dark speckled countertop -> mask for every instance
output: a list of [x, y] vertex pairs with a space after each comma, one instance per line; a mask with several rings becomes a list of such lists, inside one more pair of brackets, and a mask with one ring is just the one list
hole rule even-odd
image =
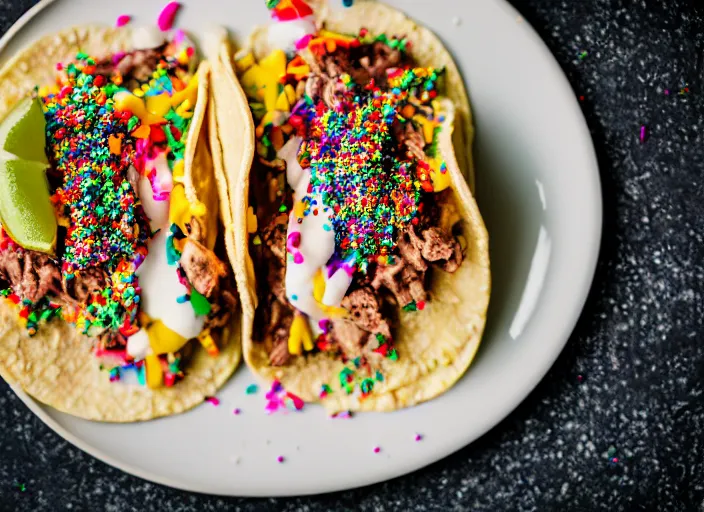
[[[576, 330], [556, 364], [530, 397], [509, 417], [477, 442], [444, 460], [409, 476], [358, 490], [319, 497], [284, 500], [233, 500], [178, 492], [126, 475], [80, 452], [41, 424], [0, 380], [0, 510], [154, 510], [207, 511], [238, 507], [244, 510], [598, 510], [643, 510], [704, 511], [704, 343], [702, 285], [704, 278], [704, 141], [704, 5], [696, 0], [513, 0], [514, 5], [542, 36], [566, 72], [583, 107], [599, 157], [604, 194], [605, 222], [601, 258], [592, 292]], [[32, 4], [33, 0], [0, 0], [0, 29], [4, 32]], [[648, 126], [645, 143], [639, 141], [640, 125]]]

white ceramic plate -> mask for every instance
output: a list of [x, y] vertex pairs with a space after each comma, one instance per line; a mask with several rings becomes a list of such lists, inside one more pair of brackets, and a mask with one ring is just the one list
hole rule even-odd
[[[249, 396], [244, 390], [255, 379], [242, 367], [219, 395], [221, 406], [204, 404], [190, 413], [137, 425], [110, 425], [87, 422], [57, 412], [18, 393], [33, 412], [64, 438], [101, 460], [146, 479], [179, 488], [213, 494], [263, 496], [321, 493], [369, 484], [405, 474], [440, 459], [470, 443], [499, 422], [522, 401], [549, 369], [571, 333], [590, 287], [597, 257], [601, 227], [601, 196], [597, 165], [590, 137], [574, 94], [551, 54], [530, 27], [504, 0], [393, 0], [394, 4], [439, 33], [454, 53], [469, 86], [478, 132], [476, 147], [478, 198], [490, 232], [494, 286], [486, 333], [476, 361], [467, 374], [451, 391], [430, 403], [396, 413], [360, 415], [351, 420], [328, 419], [320, 407], [307, 407], [302, 413], [264, 415], [264, 390]], [[133, 15], [136, 24], [154, 23], [164, 0], [44, 0], [31, 10], [0, 42], [3, 60], [22, 46], [44, 34], [76, 24], [92, 22], [113, 23], [120, 13]], [[214, 22], [226, 23], [241, 38], [253, 24], [267, 20], [263, 0], [188, 0], [177, 23], [199, 36]]]

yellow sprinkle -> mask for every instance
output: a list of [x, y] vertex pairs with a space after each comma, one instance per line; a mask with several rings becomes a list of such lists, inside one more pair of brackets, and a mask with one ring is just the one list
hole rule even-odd
[[451, 184], [451, 179], [449, 171], [446, 168], [444, 174], [441, 170], [441, 168], [443, 161], [436, 158], [432, 158], [429, 163], [431, 167], [431, 179], [434, 191], [439, 192], [448, 188]]
[[296, 201], [293, 208], [294, 215], [299, 218], [303, 218], [305, 209], [305, 204], [301, 201]]
[[314, 298], [318, 303], [322, 302], [326, 287], [326, 282], [322, 271], [318, 270], [313, 279], [313, 294]]
[[114, 104], [115, 110], [122, 112], [127, 111], [138, 117], [143, 123], [148, 125], [163, 122], [163, 117], [159, 116], [155, 116], [148, 111], [143, 100], [140, 97], [141, 92], [135, 91], [134, 95], [126, 91], [120, 91], [114, 95]]
[[431, 121], [421, 115], [415, 115], [412, 119], [422, 126], [423, 130], [424, 137], [426, 144], [431, 144], [433, 141], [436, 124], [434, 121]]
[[257, 232], [258, 228], [258, 220], [255, 214], [252, 206], [249, 206], [247, 213], [247, 225], [248, 233], [252, 234]]
[[211, 335], [209, 329], [207, 329], [198, 336], [198, 340], [206, 351], [210, 356], [216, 356], [220, 353], [217, 345]]
[[275, 105], [275, 109], [282, 112], [290, 112], [290, 106], [287, 95], [286, 95], [285, 91], [280, 93]]
[[139, 89], [135, 89], [133, 92], [134, 95], [140, 98], [144, 96], [144, 92], [143, 91]]
[[289, 105], [291, 105], [295, 104], [297, 99], [296, 96], [295, 90], [292, 85], [288, 84], [284, 86], [284, 91], [286, 95]]
[[299, 313], [296, 313], [291, 325], [289, 333], [288, 348], [290, 354], [297, 355], [302, 354], [302, 347], [307, 351], [313, 350], [313, 340], [307, 318]]
[[172, 189], [169, 208], [169, 219], [171, 223], [179, 226], [183, 232], [187, 232], [185, 224], [190, 222], [192, 216], [191, 205], [186, 196], [184, 187], [181, 185], [177, 185]]
[[168, 327], [160, 320], [152, 320], [145, 328], [149, 337], [149, 341], [152, 352], [156, 355], [160, 355], [177, 352], [187, 343], [188, 339], [182, 336]]
[[351, 43], [355, 38], [355, 37], [348, 36], [338, 33], [327, 30], [320, 30], [318, 34], [319, 38], [327, 38], [332, 39], [336, 41], [347, 43]]
[[191, 212], [193, 216], [199, 217], [203, 217], [207, 213], [207, 209], [206, 207], [202, 202], [198, 201], [198, 202], [192, 205], [191, 206]]
[[171, 98], [171, 102], [172, 106], [176, 106], [182, 104], [187, 100], [190, 102], [189, 105], [193, 105], [197, 102], [198, 84], [198, 76], [196, 75], [189, 80], [188, 83], [184, 89], [178, 92], [174, 93]]
[[181, 105], [177, 107], [176, 112], [179, 116], [184, 117], [190, 114], [191, 107], [191, 103], [187, 98]]
[[249, 69], [254, 63], [254, 57], [251, 52], [244, 55], [237, 57], [235, 62], [238, 73], [241, 73]]
[[159, 95], [149, 96], [146, 100], [146, 110], [150, 113], [156, 116], [162, 117], [166, 115], [169, 111], [171, 107], [171, 98], [165, 93]]
[[178, 161], [174, 163], [172, 173], [173, 178], [176, 179], [182, 179], [184, 175], [184, 160], [178, 160]]
[[159, 358], [156, 354], [148, 354], [145, 360], [146, 383], [148, 387], [153, 389], [161, 387], [163, 382], [163, 372]]
[[145, 92], [145, 93], [149, 91], [149, 86], [148, 84], [144, 84], [141, 86], [141, 90]]

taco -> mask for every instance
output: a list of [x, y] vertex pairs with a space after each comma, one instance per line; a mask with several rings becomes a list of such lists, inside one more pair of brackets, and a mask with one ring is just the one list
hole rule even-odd
[[145, 420], [186, 411], [214, 394], [235, 370], [241, 355], [241, 316], [236, 286], [221, 230], [229, 197], [218, 197], [223, 179], [210, 156], [208, 128], [204, 123], [208, 107], [210, 64], [198, 61], [193, 44], [184, 32], [90, 26], [71, 29], [40, 39], [10, 60], [0, 72], [0, 85], [4, 92], [0, 101], [0, 180], [4, 180], [0, 203], [0, 376], [37, 399], [61, 411], [92, 420], [122, 422]]
[[[243, 304], [243, 339], [245, 359], [254, 372], [308, 402], [320, 401], [331, 413], [346, 410], [393, 410], [426, 401], [449, 389], [469, 367], [481, 340], [490, 293], [490, 277], [487, 232], [468, 184], [472, 177], [471, 151], [472, 127], [468, 98], [460, 75], [449, 53], [432, 33], [382, 3], [357, 1], [352, 8], [334, 12], [323, 2], [307, 3], [302, 0], [268, 0], [275, 24], [254, 31], [247, 45], [233, 58], [256, 125], [256, 159], [249, 175], [228, 175], [243, 191], [234, 198], [235, 228], [250, 234], [246, 244], [238, 246], [238, 283]], [[224, 147], [233, 128], [219, 133]], [[218, 127], [227, 129], [228, 121], [224, 116]]]

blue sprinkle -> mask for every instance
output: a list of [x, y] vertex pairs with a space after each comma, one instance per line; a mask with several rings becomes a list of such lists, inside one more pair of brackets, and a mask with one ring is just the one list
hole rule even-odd
[[250, 384], [246, 389], [246, 394], [249, 395], [255, 394], [258, 390], [258, 386], [255, 384]]
[[352, 6], [354, 2], [354, 0], [342, 0], [342, 2], [343, 6], [348, 8]]
[[187, 294], [186, 295], [180, 296], [176, 299], [177, 301], [177, 303], [181, 304], [186, 302], [190, 299], [189, 298]]
[[298, 300], [298, 296], [295, 294], [294, 293], [291, 297], [291, 300], [296, 301]]
[[323, 229], [328, 232], [331, 231], [331, 228], [329, 224], [325, 224], [324, 226], [323, 224]]

